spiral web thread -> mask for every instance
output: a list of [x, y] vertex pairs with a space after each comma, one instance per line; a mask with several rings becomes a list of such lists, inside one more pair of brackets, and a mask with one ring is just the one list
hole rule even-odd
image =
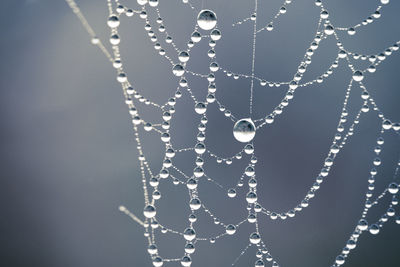
[[[377, 66], [399, 49], [400, 40], [378, 54], [368, 55], [358, 54], [347, 50], [341, 42], [337, 32], [344, 31], [353, 36], [357, 28], [367, 26], [381, 17], [380, 11], [390, 0], [380, 0], [374, 13], [360, 23], [350, 27], [336, 27], [329, 19], [329, 13], [321, 0], [315, 0], [315, 6], [320, 9], [320, 16], [315, 34], [291, 81], [277, 82], [255, 77], [256, 41], [257, 34], [273, 30], [275, 20], [286, 13], [293, 0], [285, 0], [272, 20], [261, 27], [258, 26], [257, 10], [258, 0], [254, 0], [254, 14], [231, 25], [237, 27], [244, 23], [253, 23], [252, 57], [251, 75], [234, 73], [220, 66], [215, 59], [216, 45], [222, 34], [215, 26], [207, 35], [201, 35], [197, 24], [185, 50], [180, 50], [168, 33], [158, 6], [159, 0], [137, 0], [136, 9], [124, 6], [118, 1], [107, 0], [109, 13], [108, 24], [111, 30], [110, 41], [113, 52], [109, 52], [87, 21], [74, 0], [65, 0], [90, 35], [92, 44], [98, 46], [117, 71], [117, 80], [120, 84], [132, 119], [134, 136], [137, 143], [145, 204], [143, 220], [131, 212], [123, 205], [119, 209], [144, 228], [144, 233], [148, 241], [148, 250], [154, 266], [160, 266], [170, 262], [177, 262], [184, 266], [190, 266], [192, 262], [191, 255], [197, 242], [208, 241], [212, 243], [228, 235], [233, 235], [242, 224], [247, 223], [254, 225], [255, 231], [249, 235], [249, 242], [231, 265], [234, 266], [249, 247], [256, 246], [257, 250], [255, 266], [279, 266], [279, 260], [273, 257], [259, 232], [259, 217], [262, 213], [272, 220], [282, 220], [291, 219], [307, 207], [333, 166], [336, 158], [356, 129], [363, 113], [374, 112], [383, 123], [373, 151], [377, 154], [372, 163], [364, 207], [360, 219], [342, 250], [333, 262], [332, 266], [342, 266], [349, 254], [356, 246], [360, 236], [364, 233], [378, 234], [380, 230], [389, 219], [394, 219], [400, 225], [400, 217], [396, 215], [395, 207], [398, 203], [397, 197], [399, 192], [398, 177], [400, 162], [398, 160], [392, 181], [380, 194], [375, 192], [375, 178], [382, 161], [379, 157], [384, 145], [383, 134], [400, 134], [400, 123], [394, 123], [381, 112], [376, 102], [362, 81], [365, 73], [374, 73]], [[215, 72], [221, 72], [234, 79], [250, 79], [250, 116], [252, 112], [253, 90], [255, 81], [262, 86], [277, 87], [287, 87], [287, 93], [271, 113], [253, 120], [256, 130], [273, 123], [294, 98], [296, 89], [322, 82], [333, 73], [340, 63], [345, 64], [353, 74], [348, 84], [337, 128], [322, 168], [313, 184], [303, 198], [294, 208], [284, 212], [269, 210], [257, 202], [257, 182], [255, 178], [255, 167], [257, 162], [254, 145], [251, 141], [246, 143], [241, 151], [231, 157], [223, 158], [208, 150], [205, 145], [205, 136], [207, 120], [205, 116], [208, 105], [217, 104], [222, 113], [233, 122], [239, 121], [216, 97]], [[145, 30], [156, 51], [172, 65], [174, 75], [179, 78], [179, 87], [171, 98], [164, 104], [154, 103], [132, 87], [123, 68], [119, 46], [120, 42], [118, 28], [122, 16], [130, 17], [138, 15], [143, 21]], [[219, 163], [231, 164], [235, 161], [246, 159], [242, 155], [249, 155], [250, 160], [235, 187], [227, 189], [227, 195], [231, 198], [236, 197], [236, 189], [244, 185], [244, 180], [248, 179], [248, 191], [246, 196], [248, 217], [237, 223], [225, 224], [201, 202], [197, 189], [198, 179], [204, 179], [221, 188], [226, 188], [209, 176], [203, 168], [204, 158], [207, 154]], [[156, 202], [161, 196], [158, 187], [159, 183], [171, 181], [176, 185], [186, 185], [190, 196], [190, 204], [189, 226], [182, 232], [176, 231], [156, 220]], [[186, 91], [192, 99], [200, 119], [196, 144], [192, 147], [180, 149], [174, 148], [171, 143], [170, 128], [170, 121], [175, 112], [174, 106], [182, 94], [181, 90]], [[302, 83], [303, 76], [311, 62], [311, 58], [321, 42], [329, 37], [335, 38], [338, 50], [336, 58], [326, 71], [316, 78]], [[138, 127], [143, 127], [147, 131], [154, 131], [158, 133], [166, 148], [163, 165], [158, 173], [152, 173], [141, 144]], [[160, 230], [163, 234], [168, 232], [181, 236], [186, 240], [183, 257], [175, 258], [162, 258], [156, 243], [156, 233]], [[190, 51], [200, 40], [209, 40], [210, 49], [207, 53], [210, 60], [210, 74], [201, 74], [185, 69]], [[208, 238], [198, 237], [195, 228], [196, 214], [197, 210], [204, 210], [223, 230], [219, 235]], [[208, 80], [209, 84], [207, 98], [202, 102], [197, 100], [191, 90], [187, 78], [191, 75], [201, 77]], [[171, 161], [176, 154], [185, 152], [197, 153], [193, 174], [186, 174]], [[347, 108], [351, 91], [355, 82], [361, 89], [361, 96], [363, 103], [353, 121], [347, 121], [348, 115]], [[376, 205], [383, 197], [391, 197], [390, 204], [380, 218], [374, 223], [369, 223], [365, 219], [370, 209]], [[162, 123], [153, 124], [140, 118], [140, 105], [152, 106], [162, 112]], [[370, 66], [363, 70], [356, 70], [352, 64], [353, 60], [369, 61]], [[180, 61], [175, 61], [167, 54], [161, 45], [172, 46]], [[195, 13], [203, 12], [188, 0], [183, 0]], [[158, 19], [150, 22], [148, 12], [156, 12]]]

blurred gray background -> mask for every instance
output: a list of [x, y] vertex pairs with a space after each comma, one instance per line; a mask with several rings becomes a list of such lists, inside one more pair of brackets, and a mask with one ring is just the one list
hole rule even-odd
[[[136, 152], [130, 120], [114, 70], [98, 49], [90, 44], [89, 36], [64, 1], [36, 0], [3, 0], [0, 17], [3, 33], [0, 40], [1, 132], [1, 163], [2, 170], [0, 202], [1, 266], [79, 267], [126, 266], [152, 266], [146, 250], [147, 242], [143, 235], [143, 228], [118, 211], [117, 207], [122, 204], [141, 217], [144, 203]], [[260, 215], [260, 230], [270, 251], [282, 267], [299, 266], [330, 266], [345, 244], [361, 214], [376, 139], [379, 135], [380, 123], [374, 111], [363, 115], [354, 135], [338, 157], [331, 173], [308, 208], [293, 219], [272, 221]], [[301, 200], [319, 172], [336, 128], [346, 87], [351, 74], [342, 60], [335, 73], [323, 83], [297, 90], [294, 99], [274, 124], [258, 131], [255, 139], [260, 202], [269, 209], [285, 211], [292, 208]], [[320, 11], [313, 1], [298, 0], [288, 7], [288, 12], [275, 22], [275, 31], [259, 33], [257, 40], [256, 75], [275, 81], [290, 81], [313, 36]], [[170, 64], [156, 53], [143, 28], [143, 21], [136, 15], [131, 19], [123, 18], [121, 28], [121, 50], [129, 79], [138, 91], [158, 103], [164, 103], [176, 89], [178, 80], [172, 76]], [[251, 15], [254, 1], [207, 1], [193, 0], [193, 5], [198, 8], [202, 5], [215, 11], [218, 17], [218, 26], [223, 36], [216, 48], [219, 65], [236, 72], [251, 73], [252, 22], [233, 29], [230, 24]], [[359, 28], [353, 37], [341, 34], [344, 45], [351, 51], [374, 55], [399, 40], [398, 14], [400, 3], [393, 0], [382, 11], [382, 18], [367, 27]], [[365, 233], [344, 266], [399, 266], [399, 226], [391, 219], [377, 237]], [[399, 122], [399, 74], [400, 58], [397, 52], [380, 65], [374, 75], [366, 74], [365, 83], [386, 117]], [[198, 244], [193, 266], [229, 266], [247, 244], [249, 233], [255, 230], [253, 225], [244, 224], [236, 236], [219, 239], [214, 245], [204, 242]], [[185, 188], [164, 182], [160, 187], [163, 196], [158, 205], [158, 221], [181, 232], [187, 226], [188, 196]], [[226, 223], [237, 223], [246, 216], [244, 187], [236, 200], [227, 199], [225, 191], [203, 181], [198, 188], [204, 204]], [[159, 0], [166, 28], [180, 48], [184, 48], [194, 27], [197, 14], [179, 0]], [[242, 147], [232, 137], [232, 124], [212, 105], [208, 111], [207, 147], [221, 156], [231, 156]], [[234, 80], [217, 72], [217, 97], [238, 117], [248, 117], [249, 80]], [[172, 122], [173, 144], [178, 148], [193, 146], [199, 117], [193, 112], [193, 103], [185, 92], [176, 107], [177, 112]], [[371, 14], [380, 1], [374, 0], [339, 0], [326, 3], [332, 22], [338, 26], [354, 25]], [[379, 193], [391, 181], [399, 154], [399, 138], [392, 133], [385, 134], [385, 144], [375, 190]], [[107, 11], [105, 1], [77, 1], [98, 35], [104, 40], [108, 39], [109, 31], [106, 25]], [[255, 86], [254, 118], [259, 118], [272, 111], [287, 89]], [[227, 189], [236, 183], [245, 164], [243, 160], [231, 166], [219, 165], [207, 159], [206, 171]], [[331, 63], [337, 51], [332, 37], [322, 43], [303, 81], [319, 76]], [[159, 247], [163, 258], [182, 257], [184, 241], [176, 236], [159, 234]], [[154, 172], [159, 171], [163, 149], [158, 135], [153, 133], [144, 136], [144, 146]], [[202, 42], [192, 52], [188, 68], [201, 73], [207, 73], [207, 42]], [[258, 25], [266, 25], [284, 1], [260, 0]], [[209, 217], [199, 214], [198, 236], [211, 236], [222, 232], [223, 228], [214, 225]], [[198, 99], [205, 99], [207, 84], [204, 80], [187, 76]], [[193, 154], [189, 153], [177, 156], [177, 166], [188, 173], [193, 169]], [[360, 88], [354, 87], [349, 108], [351, 119], [361, 103]], [[368, 220], [374, 223], [386, 209], [390, 198], [385, 198], [369, 215]], [[256, 259], [253, 247], [238, 261], [238, 266], [252, 266]], [[160, 114], [158, 110], [142, 107], [146, 119], [156, 121]], [[135, 1], [120, 1], [130, 7], [137, 7]]]

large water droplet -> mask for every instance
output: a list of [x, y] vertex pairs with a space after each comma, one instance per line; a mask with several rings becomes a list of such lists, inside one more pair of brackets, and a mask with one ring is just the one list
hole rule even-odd
[[196, 102], [195, 108], [195, 112], [198, 114], [204, 114], [206, 112], [206, 108], [207, 106], [202, 102], [198, 102], [197, 104]]
[[249, 204], [252, 204], [256, 202], [257, 200], [257, 194], [254, 192], [250, 191], [246, 196], [246, 199]]
[[254, 244], [258, 244], [261, 240], [261, 238], [259, 234], [255, 232], [253, 232], [250, 236], [249, 238], [250, 242], [250, 243]]
[[195, 240], [196, 234], [194, 230], [195, 229], [190, 228], [186, 228], [188, 229], [185, 229], [184, 234], [183, 232], [184, 238], [188, 241], [192, 241], [194, 238]]
[[214, 12], [210, 10], [201, 10], [198, 15], [197, 19], [197, 23], [200, 28], [204, 30], [209, 30], [213, 29], [216, 25], [217, 21], [217, 18]]
[[354, 72], [352, 77], [354, 81], [358, 82], [362, 81], [364, 77], [362, 72], [358, 70]]
[[240, 142], [245, 142], [243, 143], [250, 142], [254, 137], [256, 132], [256, 128], [253, 122], [250, 118], [245, 118], [247, 119], [242, 119], [236, 122], [233, 128], [233, 134], [236, 139]]
[[120, 22], [117, 16], [116, 15], [112, 15], [108, 18], [107, 25], [111, 28], [115, 28], [119, 26], [120, 24]]
[[143, 213], [146, 218], [152, 218], [156, 215], [156, 211], [155, 207], [151, 205], [147, 205], [144, 209]]

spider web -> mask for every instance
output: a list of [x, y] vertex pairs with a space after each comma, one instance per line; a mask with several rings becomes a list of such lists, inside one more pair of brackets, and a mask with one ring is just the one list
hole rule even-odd
[[[255, 0], [252, 14], [232, 24], [233, 29], [247, 23], [252, 23], [252, 36], [251, 41], [252, 53], [250, 74], [237, 73], [224, 67], [216, 58], [216, 46], [223, 35], [218, 27], [218, 15], [193, 1], [183, 0], [183, 4], [188, 5], [195, 15], [201, 17], [205, 10], [212, 15], [204, 26], [199, 19], [187, 43], [187, 47], [181, 50], [169, 34], [160, 9], [158, 0], [137, 0], [133, 7], [123, 5], [118, 1], [107, 0], [109, 18], [111, 53], [106, 47], [91, 27], [74, 0], [65, 0], [71, 9], [75, 13], [90, 36], [92, 44], [99, 47], [117, 72], [117, 80], [121, 86], [133, 125], [133, 133], [136, 141], [143, 187], [145, 205], [143, 213], [144, 217], [136, 215], [123, 205], [118, 209], [144, 228], [144, 232], [148, 242], [148, 251], [154, 266], [160, 266], [172, 262], [177, 262], [184, 266], [191, 266], [192, 256], [198, 243], [207, 241], [214, 244], [219, 239], [234, 236], [239, 228], [248, 223], [254, 229], [249, 234], [248, 242], [240, 253], [231, 263], [233, 267], [251, 246], [257, 249], [255, 266], [279, 266], [279, 259], [275, 258], [267, 243], [267, 239], [260, 233], [261, 215], [275, 221], [291, 220], [307, 208], [330, 173], [337, 157], [351, 138], [365, 113], [373, 113], [381, 120], [380, 133], [373, 148], [376, 155], [372, 160], [372, 168], [367, 180], [368, 186], [363, 210], [358, 222], [343, 248], [334, 260], [332, 266], [341, 266], [356, 247], [361, 235], [368, 232], [374, 235], [378, 234], [388, 220], [395, 218], [396, 223], [400, 224], [400, 217], [395, 217], [395, 207], [398, 203], [398, 176], [400, 161], [397, 162], [392, 181], [380, 192], [375, 192], [375, 179], [382, 161], [380, 156], [385, 143], [384, 134], [394, 134], [398, 137], [400, 129], [400, 123], [393, 122], [386, 117], [363, 82], [365, 76], [374, 73], [379, 65], [399, 49], [400, 40], [377, 54], [366, 55], [353, 52], [345, 48], [338, 33], [345, 32], [352, 37], [358, 29], [377, 21], [381, 16], [381, 9], [388, 4], [390, 0], [381, 0], [372, 14], [358, 24], [347, 27], [337, 27], [330, 19], [330, 13], [320, 0], [315, 1], [315, 6], [321, 11], [314, 35], [308, 48], [289, 81], [273, 81], [255, 75], [256, 65], [257, 36], [274, 30], [277, 20], [286, 14], [294, 0], [285, 0], [270, 21], [259, 17], [259, 0]], [[254, 125], [252, 132], [258, 139], [260, 130], [279, 120], [284, 111], [295, 99], [295, 92], [300, 88], [323, 83], [337, 70], [339, 64], [346, 66], [352, 77], [348, 82], [336, 129], [322, 165], [314, 182], [301, 200], [291, 209], [285, 211], [271, 210], [258, 201], [260, 193], [257, 189], [257, 164], [256, 149], [252, 138], [245, 141], [241, 150], [228, 157], [217, 154], [207, 147], [206, 137], [209, 109], [214, 105], [233, 126], [244, 118], [237, 117], [235, 109], [228, 108], [217, 95], [218, 89], [216, 73], [222, 74], [231, 79], [249, 81], [249, 116], [244, 121]], [[122, 19], [138, 16], [143, 20], [147, 35], [159, 55], [170, 63], [174, 77], [178, 82], [178, 87], [166, 103], [161, 104], [154, 102], [146, 97], [145, 90], [136, 89], [124, 71], [123, 56], [120, 51], [120, 37], [118, 29]], [[184, 185], [188, 191], [190, 212], [188, 225], [182, 232], [157, 220], [157, 207], [161, 197], [160, 184], [171, 182], [175, 185]], [[243, 193], [247, 204], [247, 216], [236, 222], [224, 222], [204, 203], [198, 189], [201, 180], [203, 180], [225, 191], [228, 199], [237, 198], [247, 182], [248, 190]], [[182, 100], [183, 94], [187, 94], [193, 102], [198, 122], [196, 141], [192, 146], [185, 148], [174, 147], [171, 120], [176, 114], [175, 105]], [[304, 82], [303, 77], [312, 63], [311, 59], [322, 43], [329, 38], [335, 38], [337, 49], [336, 58], [318, 77]], [[271, 111], [258, 118], [253, 115], [254, 91], [257, 83], [262, 87], [286, 88], [286, 93], [279, 103]], [[162, 166], [156, 171], [151, 168], [142, 140], [139, 127], [143, 127], [145, 131], [157, 133], [165, 147]], [[220, 164], [231, 165], [244, 162], [245, 166], [235, 185], [227, 188], [218, 178], [210, 176], [205, 168], [210, 159]], [[183, 255], [175, 258], [163, 258], [161, 249], [157, 248], [157, 237], [161, 232], [174, 234], [185, 240]], [[208, 41], [209, 49], [205, 53], [209, 61], [208, 73], [199, 73], [190, 69], [187, 64], [192, 58], [190, 54], [200, 43]], [[202, 223], [197, 219], [199, 211], [204, 211], [221, 230], [219, 234], [211, 237], [202, 237], [196, 229], [196, 224]], [[392, 199], [378, 220], [371, 222], [365, 220], [369, 212], [384, 197]], [[349, 113], [349, 104], [352, 92], [357, 85], [361, 90], [362, 104], [352, 118]], [[206, 97], [201, 99], [191, 90], [191, 77], [208, 81]], [[175, 158], [179, 154], [194, 153], [193, 172], [188, 174]], [[154, 122], [143, 119], [145, 105], [159, 111], [161, 122]], [[369, 66], [364, 69], [356, 69], [354, 61], [368, 62]], [[173, 53], [168, 53], [165, 47], [172, 48]], [[239, 136], [247, 133], [238, 130]], [[156, 15], [156, 19], [152, 19], [150, 14]], [[213, 23], [209, 30], [204, 28]]]

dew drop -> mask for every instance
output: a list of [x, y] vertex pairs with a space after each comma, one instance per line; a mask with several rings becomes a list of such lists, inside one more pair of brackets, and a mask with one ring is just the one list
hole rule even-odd
[[332, 25], [327, 25], [324, 30], [325, 34], [330, 35], [332, 35], [334, 33], [334, 29]]
[[163, 264], [163, 259], [160, 257], [155, 257], [153, 260], [153, 266], [157, 267], [161, 267]]
[[196, 210], [200, 209], [201, 205], [201, 203], [200, 199], [196, 198], [192, 198], [194, 199], [191, 199], [190, 204], [189, 202], [190, 207], [192, 210]]
[[193, 244], [192, 243], [188, 243], [184, 246], [186, 247], [184, 248], [186, 253], [191, 254], [195, 252], [195, 248]]
[[358, 70], [354, 72], [352, 77], [354, 81], [358, 82], [362, 81], [364, 77], [362, 72]]
[[236, 195], [236, 190], [232, 188], [228, 190], [228, 195], [230, 198], [234, 198]]
[[195, 112], [198, 114], [204, 114], [206, 111], [206, 106], [207, 108], [206, 104], [205, 104], [202, 102], [198, 102], [197, 104], [196, 102], [195, 108]]
[[146, 218], [153, 218], [156, 214], [156, 208], [152, 205], [148, 205], [144, 208], [143, 213]]
[[190, 257], [188, 256], [183, 256], [181, 260], [181, 265], [185, 267], [191, 266], [192, 261]]
[[358, 223], [357, 227], [358, 227], [359, 230], [364, 231], [368, 229], [368, 223], [365, 219], [361, 219]]
[[195, 232], [194, 229], [190, 228], [186, 228], [183, 234], [185, 239], [188, 241], [192, 241], [194, 238], [195, 240], [196, 234]]
[[204, 30], [210, 30], [214, 28], [216, 26], [217, 22], [217, 18], [214, 12], [210, 10], [201, 10], [198, 15], [197, 19], [197, 23], [200, 28]]
[[256, 128], [253, 122], [250, 118], [246, 118], [240, 120], [236, 122], [233, 128], [233, 134], [236, 140], [243, 143], [250, 142], [254, 137], [256, 132]]
[[117, 28], [120, 24], [120, 22], [117, 16], [116, 15], [112, 15], [108, 18], [107, 25], [111, 28]]
[[249, 239], [251, 244], [256, 244], [260, 243], [261, 239], [260, 235], [258, 233], [254, 232], [250, 235]]
[[250, 191], [246, 196], [246, 201], [250, 204], [252, 204], [256, 202], [257, 200], [257, 194], [254, 192]]
[[152, 254], [157, 254], [158, 250], [157, 251], [157, 246], [153, 244], [151, 245], [149, 245], [148, 250], [147, 248], [149, 254], [154, 255]]
[[255, 267], [264, 267], [265, 266], [263, 261], [261, 260], [257, 260], [255, 263]]
[[221, 38], [221, 33], [218, 29], [214, 29], [211, 33], [210, 36], [212, 40], [217, 41]]
[[372, 224], [369, 229], [369, 232], [374, 235], [378, 234], [379, 232], [379, 226], [376, 224]]
[[178, 56], [179, 60], [184, 63], [188, 61], [189, 59], [189, 53], [185, 51], [182, 51]]
[[341, 255], [340, 255], [336, 257], [335, 263], [339, 266], [344, 264], [345, 260], [345, 258]]
[[236, 230], [236, 227], [234, 225], [230, 224], [226, 226], [226, 232], [228, 235], [232, 235], [235, 234]]
[[389, 193], [393, 194], [397, 194], [397, 193], [399, 190], [399, 186], [395, 183], [391, 183], [388, 188]]
[[182, 65], [178, 64], [174, 66], [172, 71], [174, 72], [172, 73], [176, 76], [178, 76], [178, 77], [183, 75], [185, 71]]

